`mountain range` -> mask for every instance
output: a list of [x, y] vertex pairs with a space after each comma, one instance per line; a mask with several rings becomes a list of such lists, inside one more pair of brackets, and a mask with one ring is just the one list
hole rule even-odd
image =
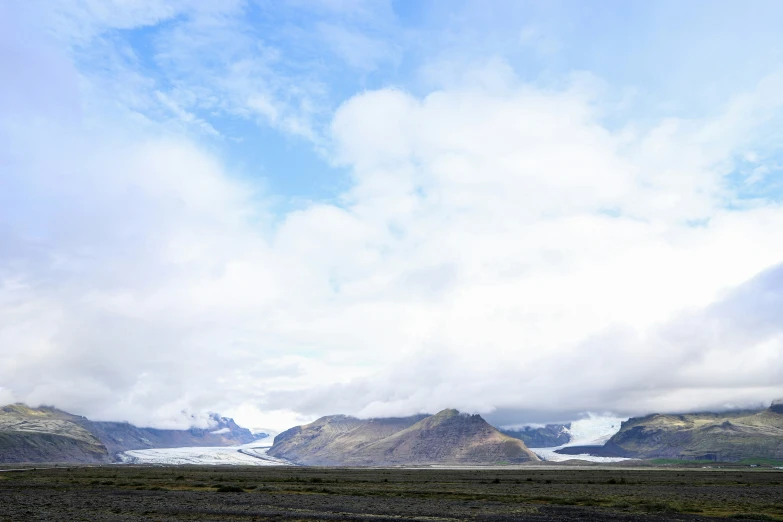
[[266, 434], [254, 434], [236, 424], [232, 419], [211, 414], [209, 429], [195, 428], [184, 430], [172, 430], [138, 427], [126, 422], [98, 422], [51, 407], [30, 408], [22, 404], [15, 404], [0, 408], [0, 462], [60, 462], [105, 463], [117, 461], [119, 453], [128, 450], [193, 446], [226, 446], [249, 443], [266, 436]]
[[453, 409], [446, 409], [434, 415], [418, 415], [404, 418], [358, 419], [341, 415], [323, 417], [310, 424], [293, 428], [278, 435], [267, 454], [303, 465], [373, 466], [447, 464], [456, 465], [482, 465], [515, 464], [540, 460], [521, 440], [505, 435], [478, 415], [463, 414]]
[[510, 429], [500, 429], [501, 433], [506, 435], [523, 441], [528, 448], [548, 448], [560, 446], [566, 444], [571, 441], [571, 432], [570, 434], [571, 423], [565, 424], [548, 424], [541, 427], [525, 426], [520, 428]]
[[557, 453], [570, 454], [586, 453], [598, 456], [610, 456], [647, 459], [654, 458], [666, 458], [692, 460], [738, 461], [745, 459], [768, 459], [783, 460], [783, 401], [776, 401], [767, 409], [730, 411], [721, 413], [707, 412], [680, 414], [654, 414], [630, 419], [622, 423], [619, 431], [601, 447], [577, 446], [560, 449]]
[[[414, 465], [484, 465], [517, 464], [541, 460], [528, 448], [555, 447], [570, 442], [575, 428], [566, 423], [501, 431], [487, 423], [480, 415], [463, 414], [451, 408], [432, 415], [415, 415], [410, 417], [362, 419], [341, 415], [323, 417], [309, 424], [292, 428], [277, 435], [267, 455], [301, 465], [378, 466]], [[117, 462], [122, 451], [145, 449], [242, 445], [267, 437], [264, 433], [255, 434], [237, 425], [232, 419], [211, 414], [209, 428], [170, 430], [138, 427], [126, 422], [98, 422], [51, 407], [30, 408], [21, 403], [0, 408], [0, 462], [49, 462], [104, 463]], [[769, 408], [714, 413], [654, 414], [629, 419], [621, 424], [618, 431], [603, 445], [561, 447], [556, 453], [571, 455], [589, 454], [594, 456], [648, 459], [660, 458], [693, 460], [740, 461], [747, 459], [783, 460], [783, 401], [775, 401]]]

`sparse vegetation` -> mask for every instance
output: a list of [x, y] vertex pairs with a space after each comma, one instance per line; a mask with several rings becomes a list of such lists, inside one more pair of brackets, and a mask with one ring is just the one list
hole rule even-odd
[[341, 518], [343, 513], [365, 514], [402, 520], [439, 517], [448, 512], [454, 519], [469, 520], [488, 517], [497, 520], [526, 520], [525, 516], [535, 515], [535, 520], [600, 520], [606, 516], [621, 516], [620, 520], [663, 520], [676, 516], [698, 521], [717, 516], [722, 519], [773, 520], [783, 521], [783, 506], [779, 501], [783, 471], [737, 465], [722, 469], [682, 468], [632, 468], [619, 466], [609, 469], [583, 467], [548, 469], [531, 468], [470, 470], [428, 469], [363, 469], [203, 467], [104, 467], [40, 468], [36, 471], [3, 474], [0, 478], [0, 522], [24, 519], [28, 511], [34, 511], [41, 519], [64, 520], [117, 520], [116, 513], [129, 520], [213, 520], [218, 511], [224, 519], [253, 520], [240, 513], [252, 513], [262, 519], [323, 520]]
[[783, 414], [774, 406], [767, 409], [713, 413], [709, 412], [682, 414], [655, 414], [631, 419], [623, 423], [622, 428], [607, 442], [602, 451], [624, 456], [643, 458], [655, 458], [658, 464], [678, 464], [684, 461], [690, 461], [708, 465], [720, 461], [740, 462], [750, 464], [769, 464], [777, 461], [779, 442], [783, 434]]
[[218, 487], [216, 491], [220, 493], [241, 493], [245, 491], [240, 487], [231, 485], [226, 485]]

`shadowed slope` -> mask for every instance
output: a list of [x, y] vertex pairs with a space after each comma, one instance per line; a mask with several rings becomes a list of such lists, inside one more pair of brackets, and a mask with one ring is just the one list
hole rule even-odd
[[546, 448], [564, 445], [570, 442], [571, 438], [569, 430], [571, 426], [570, 422], [565, 424], [551, 424], [541, 427], [532, 427], [528, 426], [518, 429], [500, 429], [501, 433], [523, 441], [528, 448]]

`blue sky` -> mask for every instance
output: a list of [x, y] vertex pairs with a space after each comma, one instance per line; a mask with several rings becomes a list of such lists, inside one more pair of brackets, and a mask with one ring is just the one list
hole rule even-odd
[[[422, 96], [463, 73], [465, 68], [495, 60], [504, 62], [520, 80], [548, 88], [562, 86], [573, 74], [588, 73], [601, 85], [607, 124], [620, 126], [630, 121], [651, 125], [663, 117], [699, 118], [729, 103], [734, 94], [751, 89], [783, 61], [775, 13], [781, 8], [773, 3], [743, 6], [736, 2], [631, 2], [510, 2], [487, 5], [481, 2], [300, 2], [287, 3], [247, 2], [221, 13], [187, 10], [171, 11], [171, 16], [128, 22], [124, 28], [99, 27], [100, 35], [73, 40], [71, 51], [81, 72], [98, 79], [109, 93], [122, 82], [117, 69], [144, 79], [147, 103], [129, 108], [155, 120], [177, 117], [176, 111], [186, 111], [197, 121], [183, 124], [187, 131], [202, 135], [245, 175], [262, 178], [273, 193], [293, 198], [333, 197], [344, 172], [331, 168], [325, 153], [325, 129], [337, 107], [358, 92], [392, 86]], [[255, 110], [241, 105], [249, 100], [215, 100], [230, 95], [259, 98], [270, 105]], [[233, 73], [235, 83], [252, 82], [244, 93], [241, 86], [219, 85], [244, 62], [246, 70]], [[297, 120], [293, 129], [267, 115], [265, 109]]]
[[588, 412], [627, 415], [651, 411], [761, 404], [782, 395], [781, 324], [766, 316], [761, 337], [740, 318], [766, 295], [779, 296], [781, 193], [783, 101], [783, 40], [779, 32], [780, 2], [528, 2], [309, 0], [286, 1], [113, 0], [17, 1], [0, 4], [0, 313], [0, 401], [52, 402], [80, 413], [168, 427], [188, 422], [181, 412], [221, 411], [252, 425], [282, 427], [326, 413], [401, 415], [452, 407], [493, 416], [509, 424], [571, 419]]

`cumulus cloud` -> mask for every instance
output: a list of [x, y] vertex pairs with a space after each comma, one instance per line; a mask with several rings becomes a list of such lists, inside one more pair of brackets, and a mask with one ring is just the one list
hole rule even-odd
[[[25, 43], [14, 59], [42, 64], [26, 76], [14, 77], [1, 88], [17, 95], [0, 103], [0, 159], [0, 399], [47, 403], [94, 417], [171, 427], [187, 425], [206, 410], [238, 414], [240, 421], [273, 428], [322, 414], [403, 415], [449, 407], [493, 415], [507, 424], [568, 420], [585, 411], [632, 413], [755, 404], [783, 395], [780, 310], [783, 210], [775, 198], [740, 199], [730, 177], [739, 158], [770, 144], [760, 140], [781, 112], [781, 79], [773, 75], [710, 116], [699, 119], [670, 118], [650, 124], [606, 125], [601, 80], [585, 73], [570, 76], [557, 88], [523, 82], [503, 60], [492, 60], [424, 96], [386, 87], [351, 96], [334, 114], [326, 137], [331, 162], [350, 171], [350, 183], [335, 201], [313, 201], [279, 214], [268, 203], [274, 196], [228, 170], [211, 148], [178, 129], [139, 121], [126, 113], [97, 113], [83, 98], [101, 83], [79, 75], [66, 55]], [[77, 78], [54, 110], [40, 109], [40, 96], [23, 82], [55, 90], [40, 49], [58, 66], [58, 78]], [[134, 14], [135, 24], [171, 14], [154, 10]]]

